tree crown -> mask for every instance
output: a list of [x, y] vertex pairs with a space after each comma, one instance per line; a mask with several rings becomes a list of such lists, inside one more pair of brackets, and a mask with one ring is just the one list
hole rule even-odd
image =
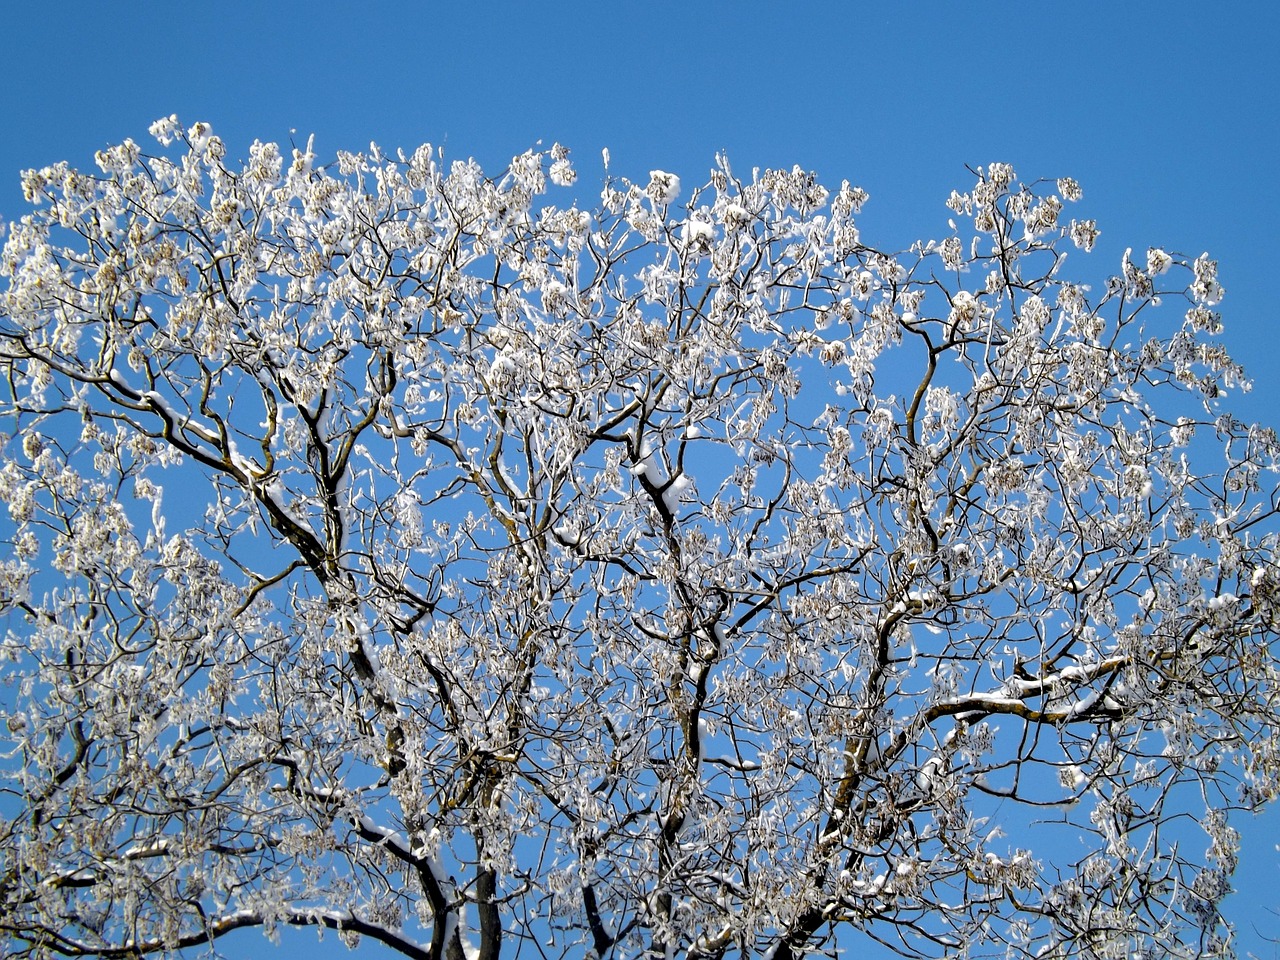
[[3, 254], [0, 345], [8, 455], [0, 473], [12, 557], [0, 563], [7, 687], [0, 802], [0, 927], [16, 956], [165, 954], [244, 926], [320, 925], [424, 958], [492, 957], [535, 938], [550, 955], [802, 956], [859, 929], [907, 954], [989, 950], [1039, 956], [1229, 953], [1229, 930], [1218, 911], [1239, 846], [1225, 812], [1268, 802], [1277, 792], [1275, 434], [1219, 407], [1245, 378], [1220, 345], [1216, 263], [1153, 248], [1095, 287], [1067, 279], [1068, 251], [1092, 249], [1098, 226], [1063, 212], [1082, 197], [1074, 180], [1024, 182], [996, 162], [947, 203], [962, 225], [896, 254], [865, 246], [855, 222], [868, 194], [847, 182], [831, 192], [801, 168], [736, 175], [723, 157], [698, 189], [661, 170], [641, 182], [609, 176], [593, 210], [540, 199], [576, 181], [566, 148], [522, 154], [497, 178], [436, 152], [341, 154], [325, 167], [307, 150], [255, 143], [237, 168], [207, 123], [183, 129], [171, 118], [154, 125], [155, 155], [128, 141], [99, 153], [93, 174], [62, 164], [23, 175], [35, 211], [11, 226]]

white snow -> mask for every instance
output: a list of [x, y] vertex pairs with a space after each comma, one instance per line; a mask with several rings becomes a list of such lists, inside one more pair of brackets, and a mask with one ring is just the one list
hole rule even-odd
[[714, 229], [710, 224], [694, 219], [688, 219], [681, 226], [681, 242], [685, 247], [698, 246], [711, 243], [714, 238]]
[[670, 480], [662, 494], [663, 503], [671, 514], [677, 512], [683, 494], [692, 486], [691, 481], [687, 475], [680, 474]]
[[680, 178], [676, 175], [660, 170], [650, 170], [650, 180], [647, 191], [654, 200], [661, 204], [671, 204], [680, 194]]
[[[220, 439], [218, 435], [195, 421], [189, 416], [180, 413], [157, 391], [151, 390], [144, 392], [141, 396], [158, 412], [167, 420], [180, 427], [182, 431], [193, 434], [208, 443], [217, 444]], [[119, 377], [112, 370], [112, 379], [114, 383]]]

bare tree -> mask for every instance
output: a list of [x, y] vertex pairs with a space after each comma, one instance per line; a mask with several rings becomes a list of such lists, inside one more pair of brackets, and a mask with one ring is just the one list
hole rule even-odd
[[1278, 790], [1274, 434], [1219, 409], [1243, 375], [1218, 344], [1216, 264], [1154, 249], [1093, 289], [1067, 279], [1067, 249], [1093, 247], [1095, 223], [1061, 217], [1081, 191], [1073, 180], [1026, 182], [994, 163], [948, 203], [965, 225], [894, 255], [863, 245], [854, 220], [867, 194], [847, 183], [831, 193], [801, 169], [736, 177], [724, 159], [682, 203], [676, 176], [606, 180], [596, 212], [536, 199], [576, 179], [564, 148], [518, 156], [497, 180], [424, 146], [411, 155], [340, 154], [330, 166], [256, 142], [238, 170], [204, 123], [183, 131], [172, 118], [155, 125], [157, 156], [129, 141], [100, 153], [94, 174], [59, 165], [23, 175], [34, 212], [9, 228], [0, 327], [9, 559], [0, 560], [5, 621], [0, 776], [0, 926], [12, 957], [166, 955], [246, 926], [319, 925], [416, 957], [805, 957], [869, 935], [908, 955], [1202, 956], [1230, 953], [1230, 928], [1219, 912], [1239, 845], [1226, 813], [1268, 802]]

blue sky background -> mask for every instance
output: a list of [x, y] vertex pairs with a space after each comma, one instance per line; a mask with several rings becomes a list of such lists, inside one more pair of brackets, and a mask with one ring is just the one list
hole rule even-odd
[[[1073, 215], [1098, 218], [1103, 237], [1087, 268], [1101, 276], [1115, 269], [1124, 248], [1157, 245], [1194, 256], [1205, 249], [1221, 262], [1227, 341], [1255, 378], [1255, 390], [1235, 408], [1250, 418], [1280, 422], [1279, 358], [1272, 301], [1277, 283], [1280, 129], [1280, 4], [1268, 2], [1014, 3], [856, 3], [851, 0], [616, 2], [605, 0], [461, 3], [330, 2], [110, 3], [79, 1], [45, 5], [12, 2], [0, 8], [0, 50], [6, 73], [0, 101], [0, 219], [24, 213], [17, 171], [63, 159], [91, 167], [93, 151], [129, 136], [143, 143], [151, 120], [176, 112], [184, 123], [207, 119], [238, 158], [253, 139], [305, 142], [313, 131], [321, 158], [375, 141], [388, 148], [442, 143], [450, 157], [474, 156], [493, 172], [539, 140], [572, 146], [585, 202], [595, 194], [602, 146], [611, 149], [613, 172], [642, 180], [657, 166], [700, 184], [719, 150], [739, 169], [800, 164], [831, 185], [847, 177], [872, 194], [861, 220], [864, 241], [886, 249], [942, 234], [949, 213], [941, 203], [951, 190], [971, 185], [966, 165], [1008, 160], [1024, 178], [1074, 176], [1086, 193]], [[1280, 953], [1258, 934], [1280, 937], [1280, 871], [1277, 866], [1280, 815], [1244, 823], [1246, 850], [1233, 905], [1243, 949], [1270, 960]], [[224, 954], [282, 958], [315, 953], [310, 932], [274, 951], [256, 934], [226, 947]]]

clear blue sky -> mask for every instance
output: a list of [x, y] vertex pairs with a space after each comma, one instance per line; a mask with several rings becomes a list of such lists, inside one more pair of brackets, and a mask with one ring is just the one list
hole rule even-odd
[[[317, 151], [442, 144], [453, 157], [473, 155], [492, 170], [541, 139], [571, 145], [586, 185], [592, 185], [602, 146], [611, 149], [614, 171], [642, 179], [657, 166], [701, 183], [716, 151], [726, 151], [736, 168], [803, 165], [831, 184], [847, 177], [872, 193], [861, 224], [866, 242], [887, 248], [942, 234], [948, 214], [941, 200], [971, 180], [963, 166], [1009, 160], [1024, 178], [1075, 176], [1086, 192], [1079, 216], [1096, 217], [1104, 233], [1091, 270], [1111, 270], [1125, 247], [1156, 245], [1194, 255], [1206, 250], [1221, 261], [1227, 340], [1256, 379], [1255, 391], [1239, 408], [1246, 416], [1280, 422], [1280, 382], [1271, 372], [1280, 361], [1271, 301], [1277, 273], [1270, 260], [1280, 248], [1280, 56], [1280, 4], [1183, 2], [980, 3], [726, 0], [438, 3], [334, 2], [105, 3], [76, 0], [48, 5], [7, 3], [0, 26], [5, 85], [0, 101], [0, 218], [13, 219], [24, 212], [16, 171], [62, 159], [89, 166], [95, 149], [128, 136], [143, 142], [149, 122], [164, 114], [210, 121], [237, 157], [253, 139], [316, 138]], [[1280, 815], [1244, 825], [1247, 845], [1236, 910], [1243, 945], [1269, 960], [1280, 952], [1250, 930], [1280, 937], [1280, 871], [1277, 866]], [[315, 940], [308, 935], [276, 954], [255, 937], [229, 951], [283, 958]]]

